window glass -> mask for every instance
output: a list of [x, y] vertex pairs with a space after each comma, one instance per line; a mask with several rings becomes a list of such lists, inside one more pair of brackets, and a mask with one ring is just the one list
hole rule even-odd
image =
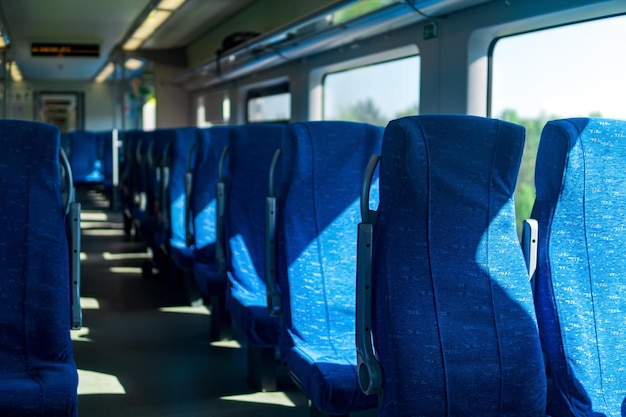
[[225, 93], [216, 93], [212, 94], [199, 96], [196, 103], [196, 126], [202, 128], [209, 127], [218, 124], [227, 124], [230, 119], [230, 101], [228, 97]]
[[151, 97], [142, 107], [142, 129], [145, 131], [150, 131], [155, 130], [156, 126], [156, 101], [155, 97]]
[[323, 105], [323, 119], [328, 120], [341, 120], [365, 122], [383, 126], [393, 119], [409, 115], [415, 115], [419, 113], [419, 96], [420, 62], [419, 56], [409, 57], [328, 74], [324, 78], [323, 90], [324, 94]]
[[247, 102], [248, 118], [248, 122], [288, 121], [291, 117], [291, 93], [287, 92], [282, 93], [249, 98]]
[[493, 54], [491, 116], [523, 125], [527, 131], [525, 148], [515, 196], [519, 228], [523, 219], [528, 218], [535, 198], [534, 179], [535, 158], [541, 131], [547, 121], [560, 118], [598, 116], [610, 118], [626, 119], [626, 106], [622, 103], [626, 93], [626, 79], [623, 74], [626, 67], [626, 50], [622, 45], [626, 35], [626, 16], [616, 17], [564, 26], [503, 38], [496, 43]]

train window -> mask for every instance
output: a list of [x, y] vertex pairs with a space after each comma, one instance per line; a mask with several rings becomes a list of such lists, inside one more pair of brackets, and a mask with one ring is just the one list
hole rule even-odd
[[228, 96], [225, 92], [218, 92], [200, 96], [196, 100], [196, 126], [201, 128], [208, 127], [217, 124], [221, 124], [228, 123], [230, 119], [230, 100]]
[[283, 122], [291, 120], [291, 94], [287, 83], [278, 85], [249, 91], [247, 95], [247, 122], [253, 123], [256, 122]]
[[156, 98], [153, 96], [145, 102], [142, 108], [142, 129], [145, 131], [150, 131], [155, 130], [156, 126]]
[[626, 55], [622, 45], [626, 32], [626, 15], [564, 26], [502, 38], [493, 46], [492, 73], [491, 116], [523, 125], [527, 131], [527, 138], [515, 196], [518, 225], [529, 216], [535, 198], [534, 179], [535, 158], [541, 131], [547, 121], [559, 118], [597, 116], [621, 119], [626, 119], [626, 108], [623, 104], [626, 88], [623, 72], [626, 67]]
[[418, 55], [327, 74], [324, 78], [323, 85], [323, 119], [328, 120], [341, 120], [365, 122], [383, 126], [393, 119], [409, 115], [415, 115], [419, 113], [419, 98], [420, 58]]

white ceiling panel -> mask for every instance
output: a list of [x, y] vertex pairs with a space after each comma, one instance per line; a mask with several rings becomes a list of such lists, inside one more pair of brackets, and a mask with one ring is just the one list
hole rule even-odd
[[[0, 17], [11, 42], [10, 57], [14, 57], [25, 79], [38, 80], [86, 80], [93, 79], [104, 65], [112, 50], [127, 34], [135, 21], [152, 2], [151, 0], [0, 0]], [[187, 0], [186, 4], [148, 40], [142, 49], [164, 49], [184, 46], [208, 30], [209, 26], [226, 18], [250, 2], [252, 0]], [[68, 43], [96, 43], [100, 45], [100, 57], [31, 57], [31, 46], [33, 42]]]

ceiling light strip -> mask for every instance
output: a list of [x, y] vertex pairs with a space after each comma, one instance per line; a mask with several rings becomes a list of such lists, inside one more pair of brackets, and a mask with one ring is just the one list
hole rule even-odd
[[124, 43], [122, 49], [129, 51], [135, 50], [139, 48], [143, 42], [153, 35], [156, 30], [179, 8], [183, 5], [186, 0], [161, 0], [157, 7], [151, 10], [147, 16]]

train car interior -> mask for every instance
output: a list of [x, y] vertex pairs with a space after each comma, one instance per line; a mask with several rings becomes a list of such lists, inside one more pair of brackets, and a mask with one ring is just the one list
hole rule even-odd
[[626, 417], [626, 104], [626, 1], [617, 0], [0, 0], [0, 416], [93, 417], [301, 417], [456, 417]]

